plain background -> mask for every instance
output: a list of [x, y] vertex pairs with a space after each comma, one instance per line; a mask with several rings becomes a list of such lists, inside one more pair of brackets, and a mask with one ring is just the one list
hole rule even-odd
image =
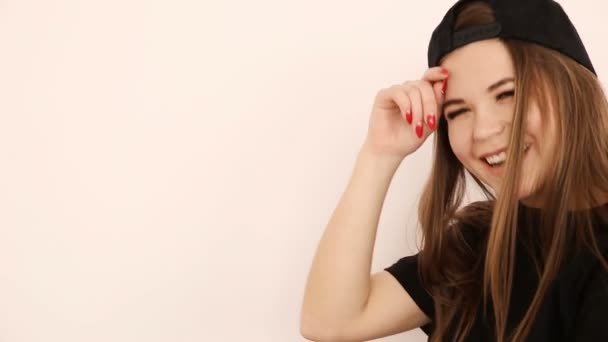
[[[356, 154], [365, 136], [373, 97], [381, 88], [420, 77], [426, 68], [426, 49], [431, 32], [453, 1], [449, 0], [417, 1], [249, 1], [137, 0], [79, 1], [5, 0], [0, 2], [0, 331], [0, 342], [304, 341], [299, 334], [299, 313], [306, 277], [318, 241], [350, 177]], [[430, 168], [431, 139], [416, 153], [404, 161], [393, 180], [381, 219], [372, 268], [375, 272], [416, 251], [416, 204]], [[608, 71], [605, 2], [594, 0], [563, 0], [563, 4], [582, 36], [601, 79]], [[382, 341], [425, 341], [425, 335], [417, 329]]]

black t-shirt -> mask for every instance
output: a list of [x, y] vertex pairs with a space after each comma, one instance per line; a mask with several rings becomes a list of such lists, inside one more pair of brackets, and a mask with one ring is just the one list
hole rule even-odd
[[[563, 341], [592, 342], [608, 341], [608, 273], [594, 255], [585, 251], [576, 255], [564, 263], [557, 276], [548, 289], [526, 340], [535, 342], [550, 341]], [[509, 315], [507, 325], [511, 329], [518, 324], [530, 305], [539, 281], [528, 249], [521, 238], [517, 240], [516, 259]], [[431, 296], [422, 286], [418, 271], [418, 253], [400, 259], [385, 270], [394, 276], [426, 315], [432, 320], [434, 316], [434, 304]], [[495, 341], [494, 322], [482, 316], [484, 311], [480, 307], [477, 311], [477, 317], [466, 341]], [[608, 226], [596, 227], [598, 244], [604, 256], [608, 258]], [[429, 337], [433, 330], [433, 321], [421, 328]], [[490, 305], [488, 315], [494, 316]]]

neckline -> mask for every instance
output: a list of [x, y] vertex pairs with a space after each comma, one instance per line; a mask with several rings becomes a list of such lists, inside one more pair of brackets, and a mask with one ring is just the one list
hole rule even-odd
[[[587, 211], [594, 211], [599, 210], [604, 208], [608, 209], [608, 202], [606, 202], [593, 207], [572, 210], [568, 210], [569, 213], [579, 213]], [[536, 213], [540, 214], [543, 210], [542, 208], [534, 207], [525, 205], [522, 201], [518, 201], [518, 209], [523, 209], [532, 213]]]

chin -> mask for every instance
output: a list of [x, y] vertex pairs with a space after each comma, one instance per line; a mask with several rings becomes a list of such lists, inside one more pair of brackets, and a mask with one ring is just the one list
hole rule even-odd
[[[539, 189], [528, 181], [528, 182], [524, 181], [516, 195], [518, 200], [527, 205], [536, 207], [540, 207], [542, 202], [539, 195]], [[496, 190], [499, 187], [492, 187]], [[496, 191], [497, 196], [499, 191]]]
[[523, 181], [517, 196], [519, 200], [527, 206], [536, 207], [538, 208], [541, 207], [543, 202], [539, 193], [540, 192], [538, 187], [534, 186], [529, 182]]

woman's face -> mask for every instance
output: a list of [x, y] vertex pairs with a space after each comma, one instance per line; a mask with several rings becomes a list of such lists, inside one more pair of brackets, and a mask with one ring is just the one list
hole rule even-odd
[[[445, 58], [441, 66], [450, 71], [443, 112], [448, 124], [448, 134], [451, 147], [456, 156], [467, 170], [495, 190], [499, 190], [505, 169], [504, 162], [509, 152], [509, 140], [514, 112], [514, 68], [506, 46], [499, 39], [490, 39], [469, 44], [452, 52]], [[526, 117], [526, 130], [523, 138], [525, 149], [522, 166], [522, 180], [517, 196], [526, 204], [533, 206], [542, 206], [542, 198], [536, 193], [550, 161], [551, 153], [550, 147], [554, 145], [555, 133], [555, 123], [551, 115], [543, 115], [543, 120], [536, 102], [532, 101]]]

